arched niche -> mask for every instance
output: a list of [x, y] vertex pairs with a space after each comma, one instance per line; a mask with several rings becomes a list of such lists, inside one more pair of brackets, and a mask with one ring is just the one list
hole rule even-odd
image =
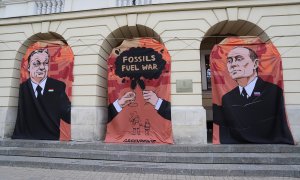
[[21, 46], [18, 51], [16, 55], [16, 60], [17, 60], [21, 61], [28, 47], [34, 43], [38, 41], [57, 41], [59, 40], [67, 44], [67, 42], [62, 36], [58, 34], [53, 32], [48, 32], [50, 33], [38, 33], [33, 35], [26, 40], [25, 41]]
[[[38, 33], [33, 35], [27, 39], [23, 42], [22, 43], [20, 42], [21, 45], [17, 51], [16, 54], [14, 61], [14, 68], [19, 71], [18, 72], [15, 77], [19, 78], [17, 79], [12, 80], [14, 81], [15, 88], [17, 88], [19, 87], [21, 62], [23, 57], [25, 54], [27, 50], [30, 46], [38, 41], [61, 41], [67, 44], [66, 40], [60, 35], [56, 33], [52, 32], [48, 32], [50, 33]], [[9, 127], [4, 130], [5, 132], [5, 137], [11, 137], [12, 133], [13, 133], [16, 121], [17, 112], [17, 108], [19, 107], [14, 107], [14, 109], [13, 109], [8, 112], [8, 116], [12, 118], [8, 119], [10, 120], [5, 122], [7, 127]]]
[[152, 29], [146, 26], [141, 25], [138, 25], [134, 26], [124, 26], [117, 29], [112, 32], [106, 37], [101, 46], [100, 53], [103, 59], [107, 59], [113, 48], [117, 47], [118, 46], [126, 39], [139, 38], [152, 38], [158, 41], [163, 44], [162, 40], [158, 34]]
[[269, 36], [257, 25], [247, 21], [241, 20], [236, 21], [223, 21], [216, 24], [211, 27], [206, 33], [201, 43], [200, 48], [200, 64], [201, 68], [202, 96], [203, 107], [206, 109], [207, 125], [207, 131], [208, 143], [211, 142], [212, 134], [212, 122], [213, 118], [212, 111], [212, 104], [211, 89], [209, 73], [209, 56], [212, 49], [214, 45], [219, 43], [225, 38], [230, 36], [253, 37], [253, 36], [258, 37], [264, 42], [266, 42], [270, 40]]

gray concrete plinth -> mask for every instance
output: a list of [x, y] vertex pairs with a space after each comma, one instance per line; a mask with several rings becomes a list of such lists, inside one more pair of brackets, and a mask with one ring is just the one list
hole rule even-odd
[[107, 108], [101, 107], [72, 107], [71, 128], [71, 139], [77, 141], [88, 141], [103, 140], [105, 136], [107, 117]]
[[172, 109], [172, 121], [173, 135], [175, 143], [176, 144], [205, 144], [207, 143], [206, 122], [206, 113], [205, 109], [201, 106], [173, 106]]
[[10, 138], [12, 135], [14, 130], [17, 114], [17, 107], [0, 107], [0, 138]]
[[287, 115], [290, 125], [291, 130], [294, 138], [294, 141], [299, 144], [300, 142], [300, 131], [299, 133], [300, 125], [300, 106], [296, 105], [287, 105], [286, 107]]

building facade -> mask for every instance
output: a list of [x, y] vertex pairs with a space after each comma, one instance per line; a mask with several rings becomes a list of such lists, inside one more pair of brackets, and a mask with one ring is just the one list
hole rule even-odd
[[[276, 46], [282, 57], [283, 69], [285, 103], [291, 129], [296, 142], [300, 142], [300, 72], [300, 63], [298, 59], [300, 55], [300, 0], [265, 0], [255, 1], [245, 0], [177, 2], [173, 1], [166, 3], [151, 1], [134, 1], [107, 1], [103, 3], [94, 0], [84, 4], [78, 0], [26, 1], [14, 0], [16, 1], [2, 1], [0, 11], [0, 138], [9, 138], [13, 131], [17, 113], [20, 72], [20, 63], [27, 47], [39, 40], [61, 40], [67, 43], [72, 49], [75, 55], [72, 106], [72, 113], [71, 136], [72, 140], [92, 141], [104, 139], [107, 119], [107, 59], [112, 49], [117, 46], [125, 39], [140, 37], [151, 37], [163, 43], [169, 51], [172, 59], [171, 87], [172, 111], [172, 124], [175, 143], [180, 144], [207, 144], [207, 125], [212, 120], [211, 113], [211, 93], [209, 79], [207, 71], [208, 57], [212, 47], [226, 37], [231, 36], [258, 36], [265, 42], [270, 41]], [[178, 91], [183, 81], [192, 81], [187, 92]]]

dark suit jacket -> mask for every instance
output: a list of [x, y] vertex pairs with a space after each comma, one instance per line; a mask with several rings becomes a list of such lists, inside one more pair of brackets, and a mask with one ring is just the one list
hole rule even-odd
[[[164, 118], [168, 120], [171, 120], [171, 106], [170, 102], [169, 102], [165, 100], [163, 100], [161, 105], [159, 109], [157, 110], [158, 114], [159, 114]], [[106, 123], [109, 123], [118, 113], [113, 104], [109, 104], [108, 109], [108, 122]]]
[[214, 123], [218, 124], [220, 128], [220, 142], [225, 144], [246, 143], [271, 144], [294, 144], [294, 142], [287, 122], [282, 89], [275, 85], [264, 81], [259, 77], [252, 94], [247, 100], [243, 99], [239, 91], [238, 87], [235, 88], [222, 97], [222, 106], [213, 105]]
[[45, 86], [44, 92], [42, 97], [38, 100], [35, 96], [33, 88], [30, 79], [24, 82], [20, 85], [19, 96], [19, 104], [17, 117], [15, 129], [12, 138], [19, 139], [37, 139], [54, 140], [58, 140], [60, 136], [60, 119], [63, 119], [66, 123], [70, 123], [71, 104], [65, 92], [66, 85], [62, 82], [48, 77]]

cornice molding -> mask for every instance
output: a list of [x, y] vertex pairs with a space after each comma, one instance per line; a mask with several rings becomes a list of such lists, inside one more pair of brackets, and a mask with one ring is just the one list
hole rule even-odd
[[35, 2], [35, 0], [3, 0], [1, 1], [0, 1], [2, 5], [4, 5], [17, 4], [22, 3]]
[[238, 0], [218, 0], [216, 1], [212, 1], [190, 2], [181, 3], [163, 4], [158, 4], [139, 6], [121, 7], [111, 8], [92, 10], [79, 11], [65, 12], [56, 14], [52, 14], [38, 15], [22, 17], [4, 18], [0, 19], [0, 25], [6, 25], [19, 24], [32, 23], [48, 21], [79, 19], [97, 17], [113, 16], [131, 14], [139, 14], [159, 12], [185, 11], [195, 10], [216, 9], [239, 7], [237, 8], [247, 7], [257, 7], [272, 6], [295, 5], [300, 5], [300, 0]]

